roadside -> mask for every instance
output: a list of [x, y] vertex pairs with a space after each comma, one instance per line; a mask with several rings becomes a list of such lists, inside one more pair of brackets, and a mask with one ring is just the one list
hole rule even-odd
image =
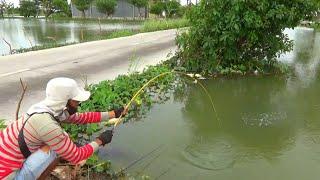
[[[97, 33], [85, 34], [81, 29], [81, 33], [80, 37], [79, 42], [68, 42], [58, 43], [57, 41], [53, 36], [52, 40], [47, 43], [38, 45], [30, 46], [30, 48], [24, 48], [16, 49], [12, 48], [10, 43], [4, 39], [6, 46], [8, 49], [7, 53], [12, 54], [16, 54], [23, 53], [31, 51], [35, 51], [65, 46], [73, 44], [77, 44], [87, 42], [110, 39], [121, 37], [131, 36], [136, 34], [148, 32], [153, 32], [162, 30], [175, 29], [183, 28], [188, 26], [188, 21], [183, 18], [181, 19], [169, 19], [155, 20], [137, 21], [135, 20], [130, 22], [141, 22], [141, 27], [138, 29], [128, 29], [112, 31], [113, 32], [103, 30], [101, 29], [102, 23], [107, 23], [122, 22], [128, 22], [130, 21], [117, 20], [109, 21], [105, 20], [100, 22], [99, 20], [93, 19], [83, 20], [83, 22], [87, 21], [92, 22], [96, 24], [100, 27], [100, 32], [98, 29]], [[55, 19], [50, 19], [53, 21]], [[81, 20], [76, 20], [79, 21]]]
[[20, 76], [28, 85], [28, 89], [23, 102], [20, 112], [25, 112], [30, 105], [42, 99], [45, 95], [44, 91], [46, 82], [51, 78], [59, 76], [65, 76], [77, 79], [79, 81], [83, 80], [85, 76], [89, 84], [92, 83], [97, 83], [103, 80], [109, 79], [113, 79], [121, 74], [127, 74], [129, 66], [135, 63], [136, 70], [140, 70], [149, 65], [153, 65], [165, 59], [170, 52], [174, 52], [176, 48], [175, 41], [176, 29], [156, 32], [139, 34], [132, 36], [108, 40], [90, 42], [73, 45], [57, 48], [31, 52], [8, 56], [0, 57], [0, 87], [1, 91], [0, 100], [0, 109], [1, 118], [8, 120], [12, 120], [15, 112], [17, 103], [20, 97], [21, 89], [19, 80]]

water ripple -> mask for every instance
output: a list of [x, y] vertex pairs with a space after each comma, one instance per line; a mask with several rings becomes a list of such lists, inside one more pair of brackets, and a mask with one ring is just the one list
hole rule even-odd
[[232, 167], [233, 166], [235, 161], [231, 146], [231, 145], [228, 144], [224, 142], [206, 143], [199, 142], [199, 143], [194, 144], [187, 147], [182, 153], [183, 157], [190, 163], [195, 166], [202, 169], [211, 170], [220, 170]]

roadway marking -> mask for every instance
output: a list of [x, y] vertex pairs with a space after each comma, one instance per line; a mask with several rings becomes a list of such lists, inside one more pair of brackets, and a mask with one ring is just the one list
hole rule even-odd
[[31, 70], [32, 69], [23, 69], [16, 71], [2, 74], [0, 74], [0, 78], [8, 76], [15, 74], [16, 74], [27, 71]]

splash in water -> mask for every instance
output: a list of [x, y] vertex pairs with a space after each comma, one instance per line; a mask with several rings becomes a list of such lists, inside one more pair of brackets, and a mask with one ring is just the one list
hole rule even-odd
[[287, 114], [284, 112], [270, 112], [266, 113], [258, 113], [256, 114], [244, 113], [241, 117], [242, 120], [246, 126], [263, 127], [269, 127], [276, 123], [285, 119], [287, 119]]

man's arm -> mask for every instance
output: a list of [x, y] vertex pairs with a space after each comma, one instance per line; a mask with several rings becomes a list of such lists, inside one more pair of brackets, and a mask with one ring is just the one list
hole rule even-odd
[[69, 137], [67, 133], [63, 131], [63, 129], [55, 122], [51, 122], [46, 125], [46, 126], [39, 129], [38, 133], [41, 138], [41, 140], [53, 150], [61, 157], [66, 160], [74, 164], [78, 164], [77, 163], [90, 157], [98, 148], [101, 143], [99, 140], [94, 141], [88, 144], [81, 147], [77, 147], [72, 141]]
[[[119, 118], [121, 115], [124, 116], [128, 113], [128, 109], [123, 107], [119, 108], [112, 111], [106, 112], [93, 112], [77, 113], [70, 116], [67, 120], [63, 121], [65, 123], [82, 124], [95, 123], [99, 123], [103, 120], [107, 120], [115, 118]], [[113, 121], [109, 123], [111, 124], [115, 123]]]
[[114, 110], [109, 112], [93, 112], [77, 113], [70, 116], [67, 120], [63, 121], [64, 123], [81, 124], [95, 123], [99, 123], [104, 120], [108, 120], [114, 118], [115, 116]]

